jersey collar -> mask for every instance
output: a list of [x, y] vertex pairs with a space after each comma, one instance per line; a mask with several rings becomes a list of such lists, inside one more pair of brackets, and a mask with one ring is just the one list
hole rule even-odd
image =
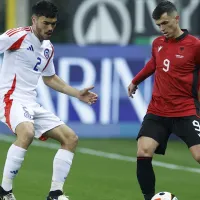
[[186, 37], [189, 33], [187, 29], [181, 29], [183, 32], [183, 34], [178, 37], [174, 39], [169, 39], [165, 38], [166, 43], [167, 42], [169, 41], [174, 42], [172, 41], [176, 42], [180, 41]]
[[181, 29], [183, 32], [183, 34], [176, 38], [176, 41], [179, 41], [185, 38], [189, 33], [187, 29]]

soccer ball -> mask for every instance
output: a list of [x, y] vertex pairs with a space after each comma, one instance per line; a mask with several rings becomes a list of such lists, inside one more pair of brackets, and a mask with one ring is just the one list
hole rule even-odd
[[178, 200], [177, 197], [174, 197], [176, 196], [168, 192], [160, 192], [156, 194], [151, 200]]
[[58, 197], [58, 200], [69, 200], [67, 196], [63, 195], [62, 195]]

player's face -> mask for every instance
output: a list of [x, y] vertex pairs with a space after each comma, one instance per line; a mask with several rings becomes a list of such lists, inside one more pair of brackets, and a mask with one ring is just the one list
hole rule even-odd
[[176, 34], [176, 32], [178, 28], [178, 26], [179, 16], [169, 15], [166, 13], [162, 14], [159, 20], [155, 20], [156, 25], [160, 28], [160, 30], [164, 35], [167, 38], [174, 38]]
[[40, 16], [40, 17], [35, 16], [32, 18], [33, 24], [33, 25], [37, 34], [38, 38], [41, 40], [48, 40], [51, 36], [56, 26], [57, 20], [56, 16], [55, 18], [48, 18], [44, 16]]

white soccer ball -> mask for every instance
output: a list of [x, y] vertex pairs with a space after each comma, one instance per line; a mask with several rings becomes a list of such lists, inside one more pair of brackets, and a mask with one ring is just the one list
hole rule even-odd
[[58, 200], [69, 200], [69, 198], [67, 196], [63, 195], [62, 195], [58, 197]]
[[178, 200], [176, 196], [175, 198], [175, 195], [174, 195], [169, 192], [160, 192], [156, 194], [151, 200]]

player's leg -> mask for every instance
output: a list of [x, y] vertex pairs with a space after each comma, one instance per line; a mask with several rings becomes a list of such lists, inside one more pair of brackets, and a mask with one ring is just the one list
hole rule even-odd
[[[39, 108], [38, 108], [36, 113], [35, 128], [35, 133], [36, 137], [41, 138], [41, 134], [43, 139], [46, 138], [51, 138], [57, 141], [61, 144], [61, 147], [57, 152], [54, 158], [53, 165], [53, 173], [51, 186], [49, 196], [46, 198], [50, 200], [53, 199], [57, 199], [58, 197], [63, 195], [63, 186], [71, 167], [73, 158], [74, 156], [74, 152], [78, 142], [78, 138], [77, 136], [72, 129], [67, 126], [57, 117], [53, 114], [45, 110], [45, 109], [41, 107]], [[63, 196], [64, 199], [68, 199]]]
[[190, 116], [186, 117], [183, 117], [176, 121], [176, 135], [180, 137], [187, 145], [189, 149], [192, 154], [193, 158], [199, 163], [200, 163], [200, 118], [199, 118], [196, 116]]
[[50, 196], [55, 196], [57, 195], [53, 195], [58, 192], [60, 193], [60, 191], [63, 192], [63, 186], [70, 170], [72, 163], [73, 158], [74, 156], [74, 152], [76, 148], [78, 142], [78, 138], [77, 136], [72, 129], [67, 126], [63, 124], [45, 133], [45, 137], [46, 136], [53, 139], [57, 141], [61, 144], [61, 147], [56, 154], [54, 158], [53, 165], [53, 170], [52, 181], [50, 191]]
[[165, 151], [167, 143], [170, 133], [170, 126], [169, 128], [170, 123], [170, 119], [165, 118], [157, 116], [151, 114], [147, 114], [144, 119], [143, 123], [138, 136], [137, 160], [137, 176], [140, 187], [144, 196], [145, 200], [151, 200], [155, 193], [155, 176], [152, 164], [152, 160], [154, 153], [163, 154], [165, 153]]
[[34, 135], [33, 120], [29, 117], [24, 117], [28, 115], [25, 114], [29, 114], [27, 110], [24, 110], [24, 107], [20, 104], [14, 101], [13, 102], [10, 111], [9, 115], [5, 116], [5, 118], [1, 120], [6, 123], [15, 133], [17, 137], [16, 136], [16, 141], [11, 145], [8, 151], [7, 156], [4, 167], [2, 183], [1, 182], [0, 195], [0, 199], [10, 199], [14, 200], [15, 199], [13, 193], [12, 195], [13, 181], [19, 170], [20, 169], [26, 153], [27, 149], [31, 143], [33, 139]]
[[155, 176], [152, 164], [152, 160], [155, 149], [158, 147], [159, 143], [155, 140], [149, 137], [147, 137], [141, 136], [138, 140], [137, 160], [137, 177], [140, 187], [145, 198], [145, 200], [147, 199], [149, 200], [154, 196], [155, 190]]
[[200, 144], [196, 145], [194, 145], [189, 148], [191, 153], [192, 153], [193, 158], [200, 164]]

